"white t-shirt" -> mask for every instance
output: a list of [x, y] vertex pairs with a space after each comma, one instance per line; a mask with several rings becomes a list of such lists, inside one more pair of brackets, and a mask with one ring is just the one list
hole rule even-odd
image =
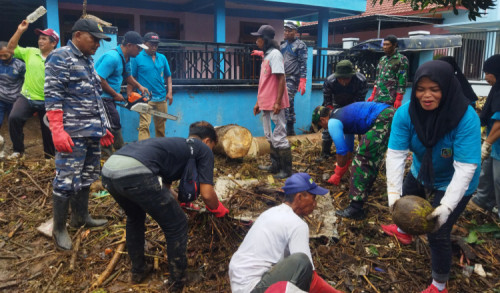
[[309, 246], [309, 228], [305, 221], [301, 219], [298, 215], [294, 213], [291, 207], [285, 204], [271, 208], [260, 215], [247, 234], [239, 248], [232, 257], [229, 266], [229, 274], [231, 285], [231, 289], [233, 293], [246, 293], [251, 291], [258, 283], [265, 272], [285, 257], [295, 253], [305, 253], [313, 264]]

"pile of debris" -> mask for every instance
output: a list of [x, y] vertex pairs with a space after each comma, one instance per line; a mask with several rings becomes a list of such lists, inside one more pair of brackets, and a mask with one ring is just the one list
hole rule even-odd
[[[154, 264], [155, 272], [141, 284], [133, 285], [129, 282], [130, 263], [124, 244], [125, 214], [97, 181], [92, 187], [92, 194], [89, 206], [92, 215], [106, 215], [109, 222], [106, 226], [88, 229], [70, 230], [74, 245], [73, 251], [63, 252], [55, 250], [52, 240], [36, 231], [36, 227], [51, 217], [51, 182], [54, 176], [54, 162], [27, 158], [18, 162], [0, 162], [0, 290], [11, 292], [162, 292], [168, 275], [164, 235], [154, 220], [147, 218], [146, 247], [147, 260]], [[339, 187], [328, 186], [325, 179], [334, 172], [334, 159], [319, 164], [314, 161], [321, 151], [318, 145], [298, 141], [293, 144], [294, 171], [310, 173], [316, 182], [330, 189], [324, 208], [307, 219], [312, 234], [316, 234], [310, 243], [317, 272], [338, 289], [347, 292], [419, 292], [430, 284], [430, 253], [426, 236], [420, 236], [410, 246], [402, 246], [393, 238], [385, 236], [379, 226], [392, 222], [387, 206], [384, 174], [381, 173], [368, 200], [368, 217], [362, 221], [352, 221], [333, 217], [333, 223], [329, 224], [328, 215], [334, 215], [334, 210], [347, 206], [348, 174], [344, 176]], [[231, 211], [231, 217], [219, 219], [204, 211], [202, 202], [197, 202], [202, 211], [186, 210], [189, 220], [188, 264], [187, 285], [184, 292], [231, 292], [227, 271], [230, 259], [243, 239], [255, 217], [268, 208], [281, 203], [282, 197], [279, 188], [284, 184], [257, 170], [257, 165], [268, 159], [263, 157], [234, 160], [217, 155], [215, 166], [215, 178], [232, 182], [221, 194], [226, 205]], [[454, 229], [452, 278], [448, 286], [450, 292], [492, 292], [500, 290], [500, 226], [492, 215], [476, 211], [466, 210]]]

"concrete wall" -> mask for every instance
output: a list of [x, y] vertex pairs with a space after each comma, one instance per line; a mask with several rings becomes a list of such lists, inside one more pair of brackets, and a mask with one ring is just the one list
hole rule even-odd
[[[134, 30], [140, 32], [140, 16], [148, 16], [178, 18], [181, 24], [180, 39], [189, 41], [214, 42], [214, 15], [189, 13], [183, 13], [161, 10], [139, 9], [131, 9], [124, 7], [97, 5], [88, 5], [88, 11], [106, 11], [110, 13], [134, 15]], [[247, 18], [226, 16], [226, 43], [239, 43], [240, 31], [240, 22], [249, 22], [266, 23], [272, 25], [276, 30], [276, 34], [275, 39], [281, 42], [284, 38], [283, 31], [283, 20], [273, 19], [273, 20], [258, 18]], [[69, 3], [61, 3], [59, 6], [60, 9], [74, 10], [81, 11], [81, 5]]]

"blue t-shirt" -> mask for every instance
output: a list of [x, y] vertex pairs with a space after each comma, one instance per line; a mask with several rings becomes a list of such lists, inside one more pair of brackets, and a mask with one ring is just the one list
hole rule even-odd
[[332, 110], [328, 124], [328, 129], [336, 148], [336, 152], [341, 155], [344, 155], [353, 151], [354, 139], [354, 134], [365, 134], [372, 126], [375, 120], [381, 112], [390, 106], [384, 103], [368, 102], [356, 102], [343, 107]]
[[152, 94], [152, 101], [157, 102], [164, 101], [167, 93], [165, 86], [166, 86], [165, 79], [171, 76], [171, 73], [168, 62], [165, 56], [160, 53], [156, 53], [156, 57], [154, 63], [151, 56], [148, 55], [144, 49], [135, 58], [131, 58], [131, 72], [135, 79], [143, 86], [147, 88]]
[[[492, 145], [491, 157], [497, 160], [500, 160], [500, 139], [495, 140], [497, 141]], [[498, 120], [500, 120], [500, 112], [495, 112], [489, 120], [488, 122], [487, 129], [487, 134], [489, 135], [490, 132], [494, 123]]]
[[[477, 164], [478, 167], [470, 183], [465, 195], [470, 195], [476, 190], [479, 180], [481, 160], [481, 134], [479, 117], [470, 105], [456, 128], [449, 132], [439, 141], [434, 146], [432, 152], [432, 158], [434, 173], [434, 188], [445, 191], [451, 180], [454, 174], [453, 161], [464, 163]], [[409, 103], [406, 103], [397, 110], [393, 119], [388, 148], [395, 150], [409, 150], [413, 152], [413, 162], [411, 168], [412, 175], [417, 178], [426, 149], [419, 139], [410, 118], [409, 111]]]
[[[95, 64], [95, 68], [99, 76], [105, 79], [113, 90], [119, 93], [124, 79], [131, 75], [130, 62], [126, 62], [122, 50], [119, 44], [116, 49], [110, 50], [103, 54]], [[103, 91], [102, 98], [112, 99], [111, 95]], [[125, 64], [125, 69], [124, 71], [123, 64]]]

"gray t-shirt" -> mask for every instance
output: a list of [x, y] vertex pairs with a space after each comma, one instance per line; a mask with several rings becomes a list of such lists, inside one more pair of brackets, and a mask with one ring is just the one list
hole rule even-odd
[[14, 103], [20, 95], [21, 90], [24, 80], [24, 75], [26, 71], [25, 67], [25, 63], [21, 60], [13, 57], [9, 63], [5, 63], [4, 61], [0, 60], [0, 101], [10, 103]]

